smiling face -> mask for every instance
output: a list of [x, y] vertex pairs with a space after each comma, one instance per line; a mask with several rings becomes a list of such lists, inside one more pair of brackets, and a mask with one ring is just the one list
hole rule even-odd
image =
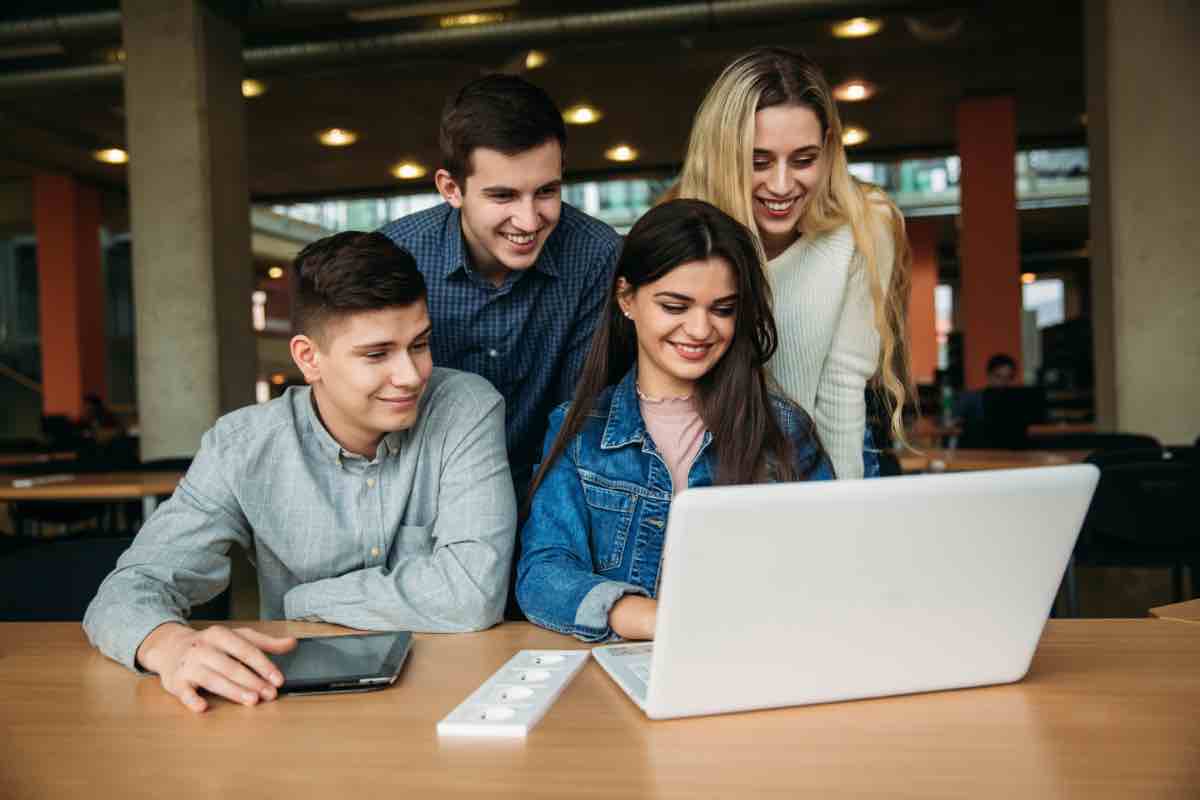
[[824, 137], [817, 114], [805, 106], [784, 105], [765, 108], [755, 114], [754, 144], [752, 170], [752, 207], [757, 228], [768, 257], [773, 258], [793, 243], [799, 234], [797, 229], [808, 197], [816, 186], [823, 172]]
[[317, 337], [295, 336], [291, 345], [294, 359], [313, 389], [322, 422], [333, 437], [345, 450], [373, 458], [384, 434], [409, 428], [416, 422], [420, 400], [433, 368], [430, 346], [430, 324], [425, 300], [414, 303], [376, 310], [346, 313], [328, 320]]
[[638, 344], [638, 383], [644, 393], [657, 397], [680, 397], [692, 394], [697, 380], [710, 371], [727, 351], [734, 335], [738, 296], [732, 268], [723, 258], [714, 256], [706, 260], [688, 262], [675, 268], [657, 280], [634, 289], [623, 278], [618, 281], [619, 302], [622, 310], [634, 323]]
[[562, 148], [556, 139], [552, 138], [533, 148], [511, 156], [482, 146], [473, 150], [470, 156], [472, 170], [469, 176], [460, 182], [444, 170], [439, 170], [436, 181], [440, 192], [451, 205], [461, 210], [463, 236], [471, 255], [473, 268], [496, 285], [502, 283], [508, 270], [523, 270], [533, 266], [561, 214]]

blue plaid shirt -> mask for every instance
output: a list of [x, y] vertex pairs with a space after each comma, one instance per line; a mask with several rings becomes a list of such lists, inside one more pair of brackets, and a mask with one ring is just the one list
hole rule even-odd
[[510, 272], [498, 288], [474, 271], [463, 239], [460, 211], [445, 204], [403, 217], [382, 227], [380, 231], [412, 254], [427, 283], [429, 312], [433, 326], [432, 348], [435, 365], [473, 372], [489, 380], [505, 398], [507, 447], [514, 480], [522, 496], [540, 452], [549, 414], [558, 404], [571, 399], [589, 347], [595, 325], [604, 305], [621, 240], [614, 230], [563, 202], [560, 219], [531, 269]]

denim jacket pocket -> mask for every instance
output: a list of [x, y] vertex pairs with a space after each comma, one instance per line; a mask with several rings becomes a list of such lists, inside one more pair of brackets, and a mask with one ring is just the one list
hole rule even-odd
[[591, 547], [596, 569], [600, 572], [610, 571], [620, 566], [623, 559], [636, 501], [633, 493], [596, 484], [584, 479], [583, 484], [585, 501], [589, 510]]

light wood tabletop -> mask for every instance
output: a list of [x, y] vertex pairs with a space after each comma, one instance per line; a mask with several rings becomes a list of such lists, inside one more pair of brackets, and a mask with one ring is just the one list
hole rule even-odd
[[1200, 598], [1182, 602], [1151, 608], [1149, 612], [1157, 618], [1195, 623], [1200, 623]]
[[[214, 699], [208, 712], [196, 716], [165, 694], [154, 677], [139, 678], [89, 648], [77, 624], [0, 624], [0, 723], [0, 797], [201, 797], [608, 798], [811, 797], [964, 798], [1196, 798], [1200, 784], [1200, 627], [1147, 619], [1050, 621], [1027, 678], [1018, 684], [664, 722], [649, 722], [597, 665], [589, 662], [526, 740], [438, 739], [435, 724], [520, 648], [581, 648], [577, 641], [515, 622], [478, 634], [419, 636], [397, 684], [377, 693], [286, 698], [249, 709]], [[254, 623], [259, 629], [308, 634], [336, 630], [316, 624]]]
[[124, 471], [101, 473], [70, 473], [65, 471], [60, 475], [45, 475], [33, 477], [34, 485], [30, 486], [15, 484], [29, 480], [28, 476], [0, 474], [0, 502], [41, 501], [108, 501], [142, 499], [143, 518], [148, 519], [156, 508], [158, 496], [171, 495], [185, 473], [177, 470], [158, 470], [153, 471]]
[[946, 472], [1055, 466], [1082, 462], [1090, 454], [1090, 450], [1006, 450], [977, 449], [924, 449], [919, 453], [905, 452], [897, 456], [903, 472]]

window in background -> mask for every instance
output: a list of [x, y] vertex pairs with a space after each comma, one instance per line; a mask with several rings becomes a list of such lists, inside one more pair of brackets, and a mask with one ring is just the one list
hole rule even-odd
[[948, 284], [938, 284], [935, 288], [935, 324], [937, 347], [937, 366], [939, 370], [945, 370], [949, 368], [948, 336], [953, 329], [953, 315], [954, 295], [952, 286]]
[[1038, 330], [1065, 321], [1065, 292], [1063, 279], [1043, 279], [1022, 285], [1023, 309], [1036, 314], [1036, 323]]

